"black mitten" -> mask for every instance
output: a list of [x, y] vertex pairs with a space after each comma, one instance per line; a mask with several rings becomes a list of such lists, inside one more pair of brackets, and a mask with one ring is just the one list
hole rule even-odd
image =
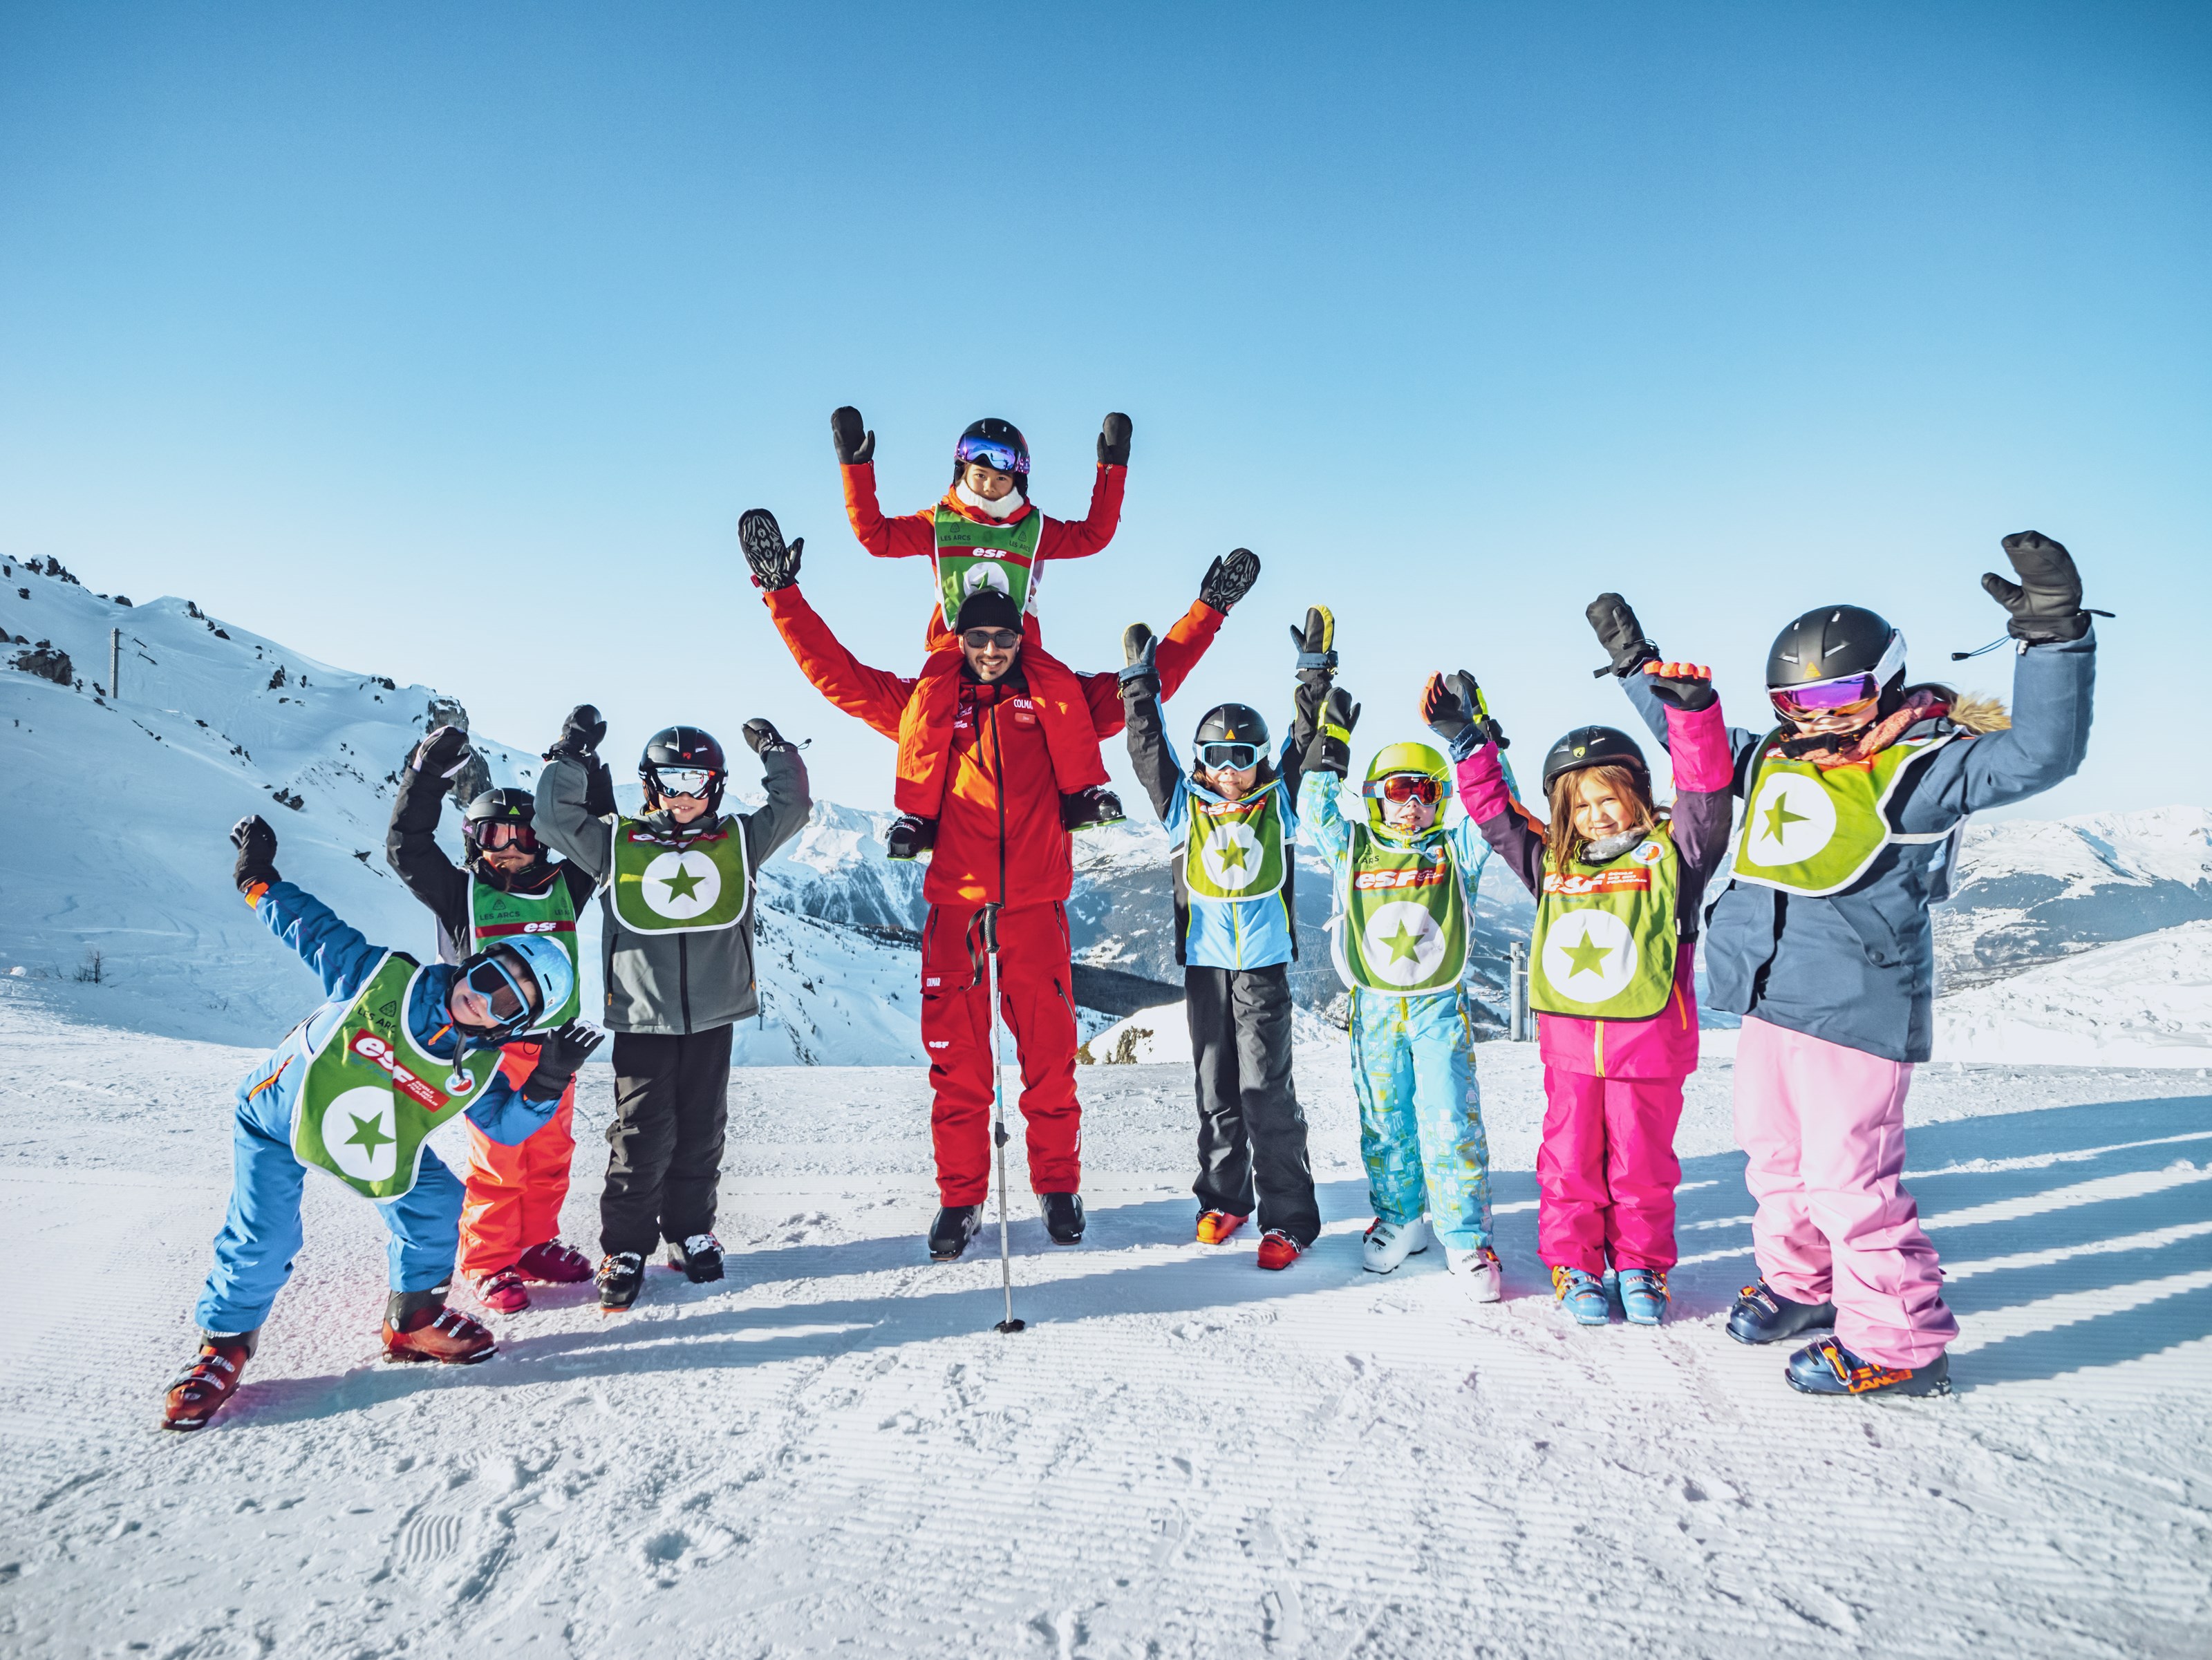
[[766, 509], [747, 510], [741, 517], [739, 529], [741, 546], [757, 585], [766, 591], [776, 591], [793, 585], [798, 578], [804, 542], [803, 536], [787, 546], [774, 515]]
[[866, 431], [860, 413], [853, 406], [840, 406], [831, 415], [833, 442], [840, 465], [858, 465], [872, 461], [875, 441], [873, 431]]
[[1586, 616], [1611, 660], [1607, 667], [1591, 671], [1595, 678], [1609, 673], [1622, 679], [1659, 655], [1656, 646], [1647, 637], [1631, 607], [1619, 593], [1608, 592], [1601, 594], [1586, 608]]
[[1261, 565], [1257, 555], [1249, 549], [1241, 548], [1213, 560], [1201, 582], [1199, 597], [1202, 602], [1225, 615], [1249, 593], [1259, 578]]
[[1127, 415], [1116, 412], [1105, 416], [1097, 445], [1097, 462], [1102, 465], [1128, 465], [1131, 450], [1132, 424]]
[[234, 845], [239, 850], [234, 869], [234, 881], [240, 894], [246, 894], [257, 884], [275, 885], [281, 878], [272, 861], [278, 842], [273, 828], [257, 814], [239, 820], [229, 833]]
[[1983, 588], [2011, 614], [2007, 633], [2028, 645], [2078, 640], [2089, 630], [2091, 615], [2112, 615], [2081, 609], [2082, 585], [2071, 555], [2063, 544], [2031, 531], [2004, 536], [2002, 545], [2021, 580], [2017, 585], [1992, 572], [1982, 578]]

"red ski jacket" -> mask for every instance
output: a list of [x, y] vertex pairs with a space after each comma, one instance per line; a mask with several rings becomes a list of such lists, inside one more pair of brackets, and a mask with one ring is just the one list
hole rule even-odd
[[[1072, 887], [1071, 836], [1060, 823], [1060, 798], [1037, 712], [1024, 687], [981, 683], [963, 677], [952, 729], [952, 766], [923, 893], [932, 904], [972, 905], [994, 900], [1012, 906], [1065, 900]], [[833, 703], [896, 742], [902, 713], [919, 682], [859, 663], [793, 585], [763, 596], [793, 657], [817, 688]], [[1156, 660], [1163, 698], [1170, 697], [1211, 644], [1224, 615], [1200, 600], [1159, 640]], [[1077, 675], [1096, 732], [1102, 740], [1123, 730], [1125, 713], [1115, 674]]]

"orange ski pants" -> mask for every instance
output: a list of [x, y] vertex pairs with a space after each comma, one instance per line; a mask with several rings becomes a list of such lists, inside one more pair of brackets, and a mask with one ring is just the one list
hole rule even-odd
[[575, 1086], [573, 1079], [547, 1124], [518, 1145], [494, 1142], [471, 1123], [467, 1125], [469, 1152], [464, 1172], [465, 1194], [460, 1221], [460, 1271], [472, 1279], [512, 1265], [531, 1247], [559, 1238], [561, 1211], [568, 1193], [574, 1152], [573, 1115]]

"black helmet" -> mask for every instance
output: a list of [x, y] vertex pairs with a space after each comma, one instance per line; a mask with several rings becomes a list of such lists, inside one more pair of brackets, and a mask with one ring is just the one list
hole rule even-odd
[[679, 725], [663, 729], [647, 741], [640, 761], [639, 774], [647, 791], [647, 804], [649, 809], [659, 806], [665, 798], [659, 779], [659, 768], [707, 769], [711, 774], [707, 798], [709, 813], [718, 811], [726, 779], [726, 760], [721, 746], [710, 734], [696, 727]]
[[1218, 764], [1238, 766], [1261, 765], [1267, 760], [1271, 736], [1264, 718], [1251, 706], [1239, 703], [1226, 703], [1212, 708], [1200, 721], [1194, 739], [1196, 758], [1202, 765], [1217, 765], [1206, 759], [1209, 745], [1229, 744], [1249, 746], [1252, 760], [1242, 763], [1231, 759]]
[[1625, 732], [1605, 725], [1591, 725], [1573, 729], [1555, 742], [1546, 756], [1542, 773], [1542, 788], [1547, 794], [1555, 779], [1570, 772], [1601, 765], [1621, 765], [1630, 766], [1649, 777], [1649, 766], [1639, 746]]
[[1772, 691], [1856, 675], [1870, 675], [1877, 689], [1901, 683], [1905, 669], [1905, 644], [1902, 634], [1875, 612], [1855, 605], [1834, 605], [1818, 608], [1797, 618], [1778, 635], [1770, 651], [1765, 682]]
[[1015, 476], [1018, 492], [1026, 499], [1030, 462], [1029, 448], [1023, 434], [1012, 423], [995, 417], [981, 419], [968, 426], [957, 443], [953, 481], [957, 485], [966, 465], [978, 463]]

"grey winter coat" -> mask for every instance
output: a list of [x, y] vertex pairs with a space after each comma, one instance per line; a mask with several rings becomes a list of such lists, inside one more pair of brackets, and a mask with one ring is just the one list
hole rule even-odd
[[[773, 747], [762, 754], [766, 804], [750, 814], [724, 816], [721, 824], [740, 826], [749, 866], [755, 873], [741, 922], [722, 931], [651, 936], [628, 930], [616, 918], [609, 885], [615, 818], [590, 815], [584, 806], [590, 774], [587, 767], [568, 760], [549, 760], [536, 786], [535, 828], [542, 839], [600, 884], [605, 999], [599, 1022], [616, 1033], [683, 1035], [728, 1025], [758, 1011], [753, 949], [759, 867], [803, 827], [811, 809], [805, 769], [796, 750]], [[665, 814], [655, 813], [642, 821], [655, 828], [674, 828]]]
[[[1934, 954], [1930, 907], [1948, 894], [1951, 842], [1888, 845], [1854, 886], [1826, 898], [1810, 898], [1726, 880], [1710, 909], [1705, 948], [1708, 1004], [1897, 1062], [1924, 1062], [1931, 1054]], [[1944, 747], [1908, 776], [1888, 807], [1892, 825], [1899, 833], [1935, 835], [1953, 829], [1970, 813], [2003, 806], [2048, 790], [2077, 771], [2085, 755], [2091, 719], [2096, 644], [2094, 630], [2077, 641], [2029, 645], [2016, 655], [2011, 728], [1961, 738]], [[1766, 733], [1729, 729], [1737, 796], [1745, 795], [1756, 753]], [[1646, 723], [1664, 743], [1664, 708], [1639, 674], [1622, 682]], [[1905, 737], [1926, 740], [1948, 729], [1936, 719], [1913, 726]]]

